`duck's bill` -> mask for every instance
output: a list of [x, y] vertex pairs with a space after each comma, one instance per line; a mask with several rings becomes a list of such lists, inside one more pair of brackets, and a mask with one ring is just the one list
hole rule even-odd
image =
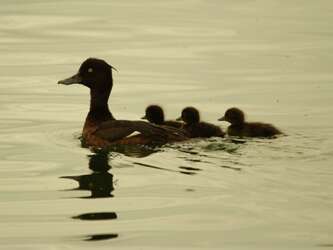
[[147, 116], [145, 114], [142, 118], [141, 116], [141, 119], [147, 120]]
[[177, 121], [182, 121], [183, 120], [182, 117], [180, 117], [175, 120]]
[[218, 121], [226, 121], [224, 116], [220, 118], [219, 117]]
[[58, 84], [69, 85], [74, 84], [78, 84], [82, 83], [82, 79], [80, 75], [79, 77], [79, 74], [75, 74], [77, 75], [73, 75], [73, 76], [63, 80], [58, 81]]

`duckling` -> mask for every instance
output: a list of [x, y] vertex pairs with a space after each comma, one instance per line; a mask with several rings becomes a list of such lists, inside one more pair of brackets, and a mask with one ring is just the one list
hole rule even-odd
[[[66, 79], [59, 81], [58, 84], [69, 85], [77, 83], [85, 86], [90, 89], [90, 109], [88, 113], [83, 127], [82, 136], [86, 146], [105, 148], [113, 144], [149, 145], [153, 144], [161, 145], [169, 142], [182, 141], [188, 139], [184, 130], [164, 126], [160, 126], [143, 121], [116, 120], [112, 114], [108, 106], [108, 101], [113, 85], [113, 80], [112, 71], [113, 67], [103, 60], [95, 58], [88, 58], [80, 66], [78, 73]], [[139, 132], [138, 135], [130, 136], [134, 132]]]
[[173, 127], [178, 128], [180, 128], [184, 125], [182, 124], [184, 123], [170, 120], [165, 121], [163, 108], [158, 105], [150, 105], [146, 108], [145, 112], [145, 116], [144, 116], [140, 119], [146, 119], [151, 123], [159, 125], [164, 125]]
[[206, 138], [209, 137], [224, 137], [225, 134], [220, 127], [216, 126], [216, 125], [200, 121], [200, 114], [198, 110], [196, 108], [192, 107], [187, 107], [182, 110], [181, 117], [176, 120], [183, 120], [185, 123], [184, 128], [189, 134], [191, 138], [202, 137]]
[[220, 121], [226, 121], [232, 124], [228, 128], [227, 133], [232, 136], [249, 137], [272, 137], [279, 134], [282, 134], [282, 132], [271, 124], [256, 122], [245, 122], [245, 115], [243, 111], [238, 108], [233, 107], [227, 110], [222, 118], [218, 119]]

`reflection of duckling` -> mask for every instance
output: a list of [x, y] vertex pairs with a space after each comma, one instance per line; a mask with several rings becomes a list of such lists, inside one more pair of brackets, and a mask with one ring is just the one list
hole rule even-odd
[[[87, 116], [83, 129], [82, 135], [86, 146], [100, 147], [104, 148], [113, 144], [132, 145], [138, 145], [164, 144], [169, 142], [182, 141], [188, 139], [182, 130], [174, 128], [158, 126], [147, 122], [141, 121], [117, 120], [114, 118], [108, 107], [108, 100], [113, 86], [112, 67], [103, 60], [93, 58], [89, 58], [82, 63], [77, 74], [71, 77], [57, 82], [60, 84], [69, 85], [77, 83], [86, 86], [90, 89], [90, 110]], [[134, 132], [138, 132], [141, 134], [130, 136]]]
[[159, 125], [164, 125], [173, 127], [180, 128], [183, 126], [183, 123], [175, 121], [169, 120], [165, 121], [164, 115], [164, 111], [163, 110], [160, 106], [156, 105], [150, 105], [146, 108], [145, 112], [145, 116], [141, 118], [143, 119], [147, 119], [150, 123], [153, 123]]
[[224, 137], [225, 134], [220, 127], [216, 126], [216, 125], [200, 121], [200, 116], [199, 112], [196, 108], [192, 107], [187, 107], [183, 109], [180, 119], [179, 117], [177, 120], [182, 120], [186, 123], [185, 124], [183, 128], [189, 133], [191, 138], [200, 137]]
[[113, 183], [113, 175], [107, 171], [111, 168], [108, 163], [108, 154], [104, 152], [100, 152], [96, 154], [91, 156], [90, 157], [89, 164], [89, 168], [94, 172], [88, 175], [70, 176], [64, 176], [60, 178], [72, 179], [79, 183], [79, 187], [75, 190], [87, 190], [91, 191], [91, 198], [113, 197], [112, 192], [114, 190]]
[[270, 124], [255, 122], [246, 122], [245, 120], [245, 116], [243, 111], [237, 108], [229, 108], [225, 113], [224, 117], [223, 117], [217, 120], [222, 121], [226, 121], [232, 124], [229, 126], [227, 131], [229, 135], [233, 136], [248, 137], [271, 137], [275, 135], [282, 134], [282, 132]]

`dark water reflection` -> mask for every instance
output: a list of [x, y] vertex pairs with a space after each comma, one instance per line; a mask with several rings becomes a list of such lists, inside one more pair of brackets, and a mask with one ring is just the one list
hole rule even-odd
[[148, 156], [152, 154], [160, 151], [160, 149], [161, 148], [157, 147], [142, 145], [113, 145], [109, 147], [108, 146], [108, 151], [111, 152], [115, 152], [123, 154], [130, 157], [141, 158]]
[[[229, 166], [229, 164], [216, 163], [223, 159], [222, 158], [209, 154], [212, 152], [220, 151], [231, 154], [235, 154], [235, 152], [239, 147], [239, 142], [229, 141], [206, 141], [209, 142], [201, 146], [189, 144], [183, 144], [175, 145], [172, 147], [167, 146], [163, 148], [131, 147], [117, 147], [116, 154], [120, 151], [127, 156], [144, 157], [162, 150], [173, 149], [186, 153], [182, 156], [177, 157], [193, 163], [204, 163], [209, 166], [219, 167], [232, 170], [241, 171], [241, 167]], [[59, 178], [71, 179], [78, 182], [78, 187], [66, 191], [83, 190], [90, 191], [92, 195], [78, 198], [104, 198], [113, 197], [112, 193], [114, 189], [113, 180], [113, 174], [109, 172], [111, 168], [110, 162], [115, 152], [113, 147], [112, 152], [110, 148], [107, 150], [101, 150], [95, 151], [92, 155], [88, 155], [89, 161], [89, 168], [93, 173], [73, 176], [63, 176]], [[137, 166], [176, 173], [192, 176], [197, 174], [204, 169], [198, 167], [190, 166], [178, 166], [178, 169], [171, 168], [133, 161], [132, 164]], [[240, 144], [244, 144], [243, 140]]]
[[91, 196], [85, 197], [80, 198], [98, 198], [113, 197], [112, 192], [114, 190], [113, 181], [113, 174], [107, 172], [112, 168], [109, 164], [109, 153], [104, 151], [99, 151], [92, 155], [89, 155], [89, 169], [93, 171], [91, 174], [82, 175], [74, 176], [63, 176], [59, 178], [71, 179], [78, 182], [79, 187], [68, 191], [77, 190], [86, 190], [91, 192]]
[[[112, 166], [111, 162], [115, 154], [116, 156], [119, 151], [109, 150], [99, 150], [88, 156], [88, 167], [91, 172], [90, 174], [77, 175], [71, 176], [62, 176], [62, 178], [73, 180], [78, 183], [78, 187], [65, 191], [85, 190], [90, 192], [91, 196], [77, 197], [80, 198], [109, 198], [113, 197], [114, 185], [114, 176], [110, 171], [112, 170]], [[179, 145], [179, 150], [180, 148], [186, 153], [180, 157], [193, 164], [202, 164], [218, 166], [213, 160], [219, 160], [219, 157], [211, 157], [210, 152], [223, 151], [221, 152], [230, 153], [225, 149], [228, 148], [235, 147], [233, 142], [230, 146], [224, 142], [208, 141], [208, 144], [198, 146], [192, 145], [188, 145], [188, 147]], [[192, 176], [197, 174], [204, 170], [202, 167], [194, 165], [192, 166], [180, 165], [176, 167], [163, 166], [150, 164], [139, 162], [134, 159], [131, 161], [132, 165], [146, 168], [155, 169], [159, 171], [166, 171], [189, 176]], [[116, 212], [113, 211], [109, 212], [92, 212], [84, 213], [72, 216], [71, 219], [85, 221], [110, 221], [117, 220], [118, 216]], [[143, 148], [134, 147], [136, 148], [121, 147], [122, 153], [128, 156], [134, 156], [135, 158], [144, 157], [156, 152], [163, 150], [174, 149], [166, 147], [157, 149]], [[100, 241], [114, 239], [120, 236], [116, 233], [104, 233], [102, 234], [93, 234], [84, 236], [83, 241]], [[220, 167], [236, 170], [240, 170], [240, 168], [225, 166]], [[186, 188], [185, 192], [195, 192], [196, 190], [192, 188]]]
[[[138, 158], [142, 158], [148, 156], [152, 154], [160, 151], [160, 148], [158, 147], [143, 145], [124, 145], [116, 144], [110, 146], [105, 149], [109, 152], [111, 152], [120, 153], [130, 157]], [[79, 138], [81, 142], [81, 147], [86, 148], [90, 147], [85, 143], [85, 142], [82, 136], [81, 135], [77, 137]]]
[[95, 241], [108, 240], [116, 238], [118, 238], [118, 234], [97, 234], [93, 235], [88, 235], [86, 239], [84, 240], [87, 241]]
[[[241, 171], [244, 164], [239, 162], [238, 157], [241, 154], [239, 150], [246, 141], [242, 139], [237, 139], [229, 138], [219, 139], [213, 138], [211, 139], [203, 140], [203, 142], [197, 141], [197, 144], [177, 145], [173, 146], [173, 148], [185, 154], [176, 157], [190, 163], [193, 165], [196, 164], [200, 165], [205, 164], [206, 167], [211, 166], [209, 167], [221, 168], [238, 171]], [[179, 166], [179, 169], [198, 173], [196, 172], [203, 170], [203, 168], [194, 167], [190, 166]]]
[[173, 172], [188, 175], [195, 175], [196, 173], [195, 171], [199, 170], [197, 169], [186, 169], [183, 167], [178, 167], [181, 169], [185, 169], [186, 171], [181, 170], [181, 171], [171, 169], [162, 167], [156, 166], [149, 164], [137, 162], [134, 162], [135, 165], [139, 165], [140, 166], [149, 168], [156, 169], [164, 171]]
[[[112, 168], [109, 163], [110, 153], [106, 151], [99, 151], [94, 154], [88, 156], [89, 160], [89, 164], [88, 165], [90, 170], [93, 171], [91, 174], [74, 176], [62, 176], [61, 178], [71, 179], [77, 181], [80, 187], [67, 191], [78, 190], [86, 190], [91, 192], [91, 196], [79, 198], [104, 198], [113, 197], [112, 192], [114, 190], [113, 181], [113, 175], [108, 171]], [[89, 221], [114, 220], [118, 219], [118, 215], [114, 212], [95, 212], [91, 213], [85, 213], [70, 217], [75, 220]], [[113, 239], [118, 237], [118, 234], [112, 233], [105, 234], [94, 234], [85, 236], [84, 241], [95, 241], [108, 240]]]
[[114, 212], [98, 212], [96, 213], [89, 213], [81, 214], [77, 216], [73, 216], [72, 218], [75, 219], [91, 221], [96, 220], [113, 220], [118, 218], [117, 214]]

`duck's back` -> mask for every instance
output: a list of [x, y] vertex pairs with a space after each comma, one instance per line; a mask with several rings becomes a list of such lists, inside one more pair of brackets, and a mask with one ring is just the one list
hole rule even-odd
[[187, 125], [184, 127], [188, 132], [189, 133], [191, 138], [202, 137], [206, 138], [213, 137], [224, 137], [225, 134], [220, 127], [216, 126], [216, 125], [204, 122], [198, 122], [200, 123], [190, 124], [192, 125]]
[[[87, 119], [83, 131], [83, 135], [84, 145], [88, 146], [105, 147], [109, 146], [113, 144], [127, 145], [162, 145], [171, 142], [183, 141], [190, 138], [185, 130], [163, 125], [159, 126], [147, 122], [141, 121], [115, 120], [111, 120], [99, 123]], [[134, 132], [138, 132], [140, 134], [133, 135]]]

